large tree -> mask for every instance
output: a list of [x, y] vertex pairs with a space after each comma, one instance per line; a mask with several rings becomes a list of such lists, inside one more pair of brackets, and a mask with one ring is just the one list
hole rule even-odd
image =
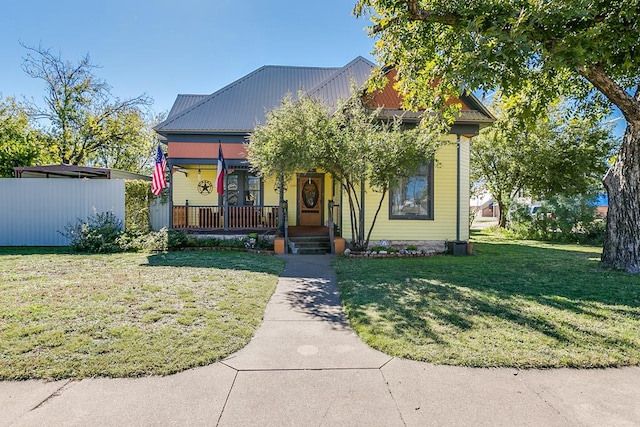
[[57, 161], [65, 164], [84, 165], [111, 141], [121, 139], [123, 128], [119, 124], [123, 116], [151, 103], [150, 99], [145, 95], [123, 100], [114, 96], [109, 85], [94, 74], [96, 68], [87, 53], [77, 64], [62, 59], [61, 55], [42, 47], [30, 47], [23, 45], [27, 50], [22, 69], [31, 77], [42, 80], [45, 84], [44, 106], [31, 102], [31, 113], [34, 118], [42, 120], [43, 126], [50, 138]]
[[153, 159], [154, 147], [158, 142], [152, 127], [160, 121], [154, 120], [139, 107], [128, 107], [118, 111], [106, 119], [97, 136], [105, 140], [89, 158], [92, 165], [129, 171], [137, 173], [151, 174], [151, 164]]
[[0, 101], [0, 177], [14, 177], [14, 167], [25, 166], [30, 166], [47, 161], [49, 157], [45, 147], [45, 139], [43, 134], [32, 127], [27, 113], [13, 98], [8, 98]]
[[524, 100], [521, 96], [496, 98], [491, 106], [499, 117], [491, 127], [483, 129], [478, 137], [473, 140], [471, 165], [472, 181], [484, 183], [499, 206], [499, 225], [505, 228], [508, 211], [512, 200], [519, 194], [525, 194], [540, 201], [558, 195], [570, 196], [585, 193], [599, 181], [608, 168], [607, 162], [615, 145], [610, 128], [602, 123], [599, 114], [577, 112], [569, 102], [553, 103], [540, 114], [525, 116], [520, 108]]
[[[266, 123], [257, 127], [251, 135], [248, 150], [249, 161], [263, 175], [276, 177], [286, 182], [295, 171], [313, 168], [320, 168], [330, 173], [339, 181], [348, 202], [351, 227], [351, 243], [354, 248], [362, 249], [367, 247], [385, 196], [390, 188], [402, 178], [410, 176], [432, 157], [441, 140], [440, 135], [423, 128], [404, 129], [401, 120], [379, 120], [377, 110], [366, 109], [358, 95], [340, 104], [336, 112], [332, 112], [320, 101], [299, 92], [297, 99], [287, 96], [279, 108], [268, 112]], [[367, 185], [379, 193], [378, 206], [370, 223], [365, 224], [364, 207]]]
[[500, 87], [508, 92], [530, 84], [540, 106], [560, 94], [579, 95], [588, 103], [592, 95], [601, 96], [618, 108], [626, 120], [627, 126], [616, 161], [604, 177], [604, 184], [609, 196], [607, 229], [601, 262], [603, 266], [622, 269], [635, 273], [640, 272], [640, 70], [640, 28], [637, 24], [640, 7], [639, 0], [546, 0], [504, 0], [359, 0], [355, 9], [357, 15], [368, 14], [373, 22], [372, 33], [377, 38], [375, 52], [379, 63], [396, 67], [398, 71], [398, 86], [414, 106], [431, 105], [436, 100], [457, 94], [466, 87], [471, 90]]

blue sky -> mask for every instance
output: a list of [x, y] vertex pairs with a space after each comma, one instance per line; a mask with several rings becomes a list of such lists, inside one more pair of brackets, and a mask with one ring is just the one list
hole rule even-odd
[[351, 13], [355, 0], [294, 1], [280, 0], [269, 2], [262, 0], [108, 0], [98, 1], [60, 0], [9, 1], [0, 14], [0, 96], [33, 97], [39, 104], [44, 93], [44, 83], [27, 76], [21, 67], [26, 51], [18, 42], [31, 46], [43, 45], [61, 53], [64, 59], [75, 62], [88, 52], [93, 63], [102, 66], [94, 73], [111, 85], [115, 95], [124, 98], [145, 93], [155, 100], [152, 109], [156, 112], [168, 111], [178, 93], [209, 94], [263, 65], [342, 66], [359, 55], [371, 60], [374, 40], [368, 37], [364, 29], [369, 23], [364, 19], [356, 19]]

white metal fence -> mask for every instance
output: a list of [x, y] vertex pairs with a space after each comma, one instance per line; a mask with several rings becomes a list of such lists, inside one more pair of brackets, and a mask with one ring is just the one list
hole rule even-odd
[[153, 231], [157, 231], [164, 227], [169, 227], [170, 208], [169, 203], [166, 199], [164, 204], [162, 203], [160, 198], [155, 197], [150, 201], [149, 212], [149, 216], [150, 226]]
[[55, 179], [38, 178], [20, 179], [8, 178], [0, 180], [0, 246], [66, 246], [69, 240], [60, 233], [68, 223], [75, 223], [77, 219], [85, 219], [93, 213], [111, 212], [124, 222], [125, 214], [125, 180]]

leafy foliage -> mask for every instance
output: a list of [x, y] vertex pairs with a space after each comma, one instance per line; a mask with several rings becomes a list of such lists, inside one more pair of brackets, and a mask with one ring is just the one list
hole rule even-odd
[[111, 167], [118, 167], [136, 172], [140, 171], [139, 164], [141, 154], [147, 160], [151, 151], [151, 131], [143, 128], [144, 114], [141, 108], [151, 103], [150, 99], [144, 95], [129, 99], [121, 100], [112, 95], [110, 86], [93, 73], [96, 67], [87, 54], [76, 64], [63, 60], [61, 56], [43, 47], [29, 47], [23, 45], [28, 51], [23, 64], [23, 69], [29, 76], [43, 81], [45, 85], [44, 107], [31, 103], [30, 112], [34, 118], [44, 120], [43, 128], [49, 137], [50, 146], [56, 161], [65, 164], [84, 165], [92, 161]]
[[[181, 231], [170, 231], [168, 234], [168, 249], [199, 248], [242, 249], [248, 248], [251, 237], [233, 238], [205, 237], [200, 237]], [[252, 249], [273, 250], [273, 241], [263, 236], [262, 238], [258, 237], [252, 247]]]
[[533, 111], [564, 95], [579, 99], [585, 111], [595, 102], [603, 101], [616, 106], [627, 121], [625, 135], [614, 163], [603, 181], [609, 197], [608, 227], [601, 261], [603, 265], [636, 273], [640, 272], [640, 235], [636, 232], [640, 226], [640, 187], [637, 183], [640, 175], [640, 29], [635, 18], [640, 8], [640, 0], [591, 1], [585, 0], [514, 1], [388, 0], [357, 0], [355, 14], [369, 16], [373, 22], [371, 33], [376, 37], [375, 52], [379, 63], [397, 69], [397, 86], [405, 95], [407, 104], [413, 107], [443, 105], [448, 97], [458, 95], [465, 90], [493, 90], [497, 88], [509, 95], [527, 89], [529, 109]]
[[119, 243], [119, 239], [123, 233], [123, 222], [111, 212], [92, 213], [87, 219], [77, 219], [75, 223], [68, 223], [60, 233], [69, 239], [72, 250], [78, 252], [102, 253], [119, 252], [122, 250]]
[[145, 233], [127, 232], [126, 231], [117, 239], [117, 243], [121, 251], [130, 252], [139, 252], [143, 251], [148, 252], [154, 251], [155, 252], [169, 250], [168, 241], [169, 232], [166, 227], [158, 231], [150, 231]]
[[638, 84], [640, 67], [637, 42], [640, 37], [640, 29], [634, 24], [638, 6], [638, 0], [623, 0], [611, 2], [600, 2], [553, 0], [541, 3], [537, 1], [497, 2], [488, 0], [470, 2], [443, 0], [358, 0], [355, 11], [358, 16], [369, 16], [373, 23], [371, 31], [378, 39], [375, 45], [375, 52], [380, 64], [391, 64], [398, 69], [399, 86], [408, 97], [406, 101], [418, 107], [444, 102], [447, 96], [458, 95], [466, 88], [476, 90], [501, 88], [509, 94], [521, 91], [523, 86], [528, 88], [532, 106], [543, 106], [559, 94], [587, 95], [592, 88], [582, 77], [599, 70], [624, 89]]
[[150, 229], [149, 206], [150, 182], [142, 180], [127, 180], [125, 183], [125, 232], [141, 234], [147, 233]]
[[472, 144], [472, 181], [486, 185], [499, 206], [501, 215], [499, 225], [506, 227], [506, 215], [514, 197], [519, 194], [525, 194], [536, 199], [544, 199], [558, 195], [570, 196], [583, 193], [601, 180], [608, 167], [607, 161], [616, 145], [609, 128], [602, 125], [598, 114], [585, 115], [578, 112], [568, 103], [555, 103], [544, 109], [545, 114], [525, 115], [522, 110], [522, 96], [498, 98], [492, 105], [500, 114], [492, 127], [484, 129]]
[[150, 174], [152, 169], [152, 156], [156, 142], [156, 138], [152, 128], [156, 121], [151, 119], [140, 107], [127, 107], [115, 112], [104, 120], [104, 125], [100, 128], [102, 142], [97, 147], [95, 153], [88, 157], [91, 163], [96, 166]]
[[[286, 179], [296, 171], [317, 167], [331, 173], [340, 183], [347, 196], [350, 208], [352, 244], [360, 248], [366, 248], [385, 194], [398, 179], [411, 175], [432, 156], [441, 139], [438, 132], [422, 127], [409, 130], [403, 128], [401, 120], [382, 121], [378, 117], [378, 111], [367, 109], [358, 95], [340, 103], [335, 113], [330, 112], [321, 102], [300, 92], [296, 100], [289, 96], [285, 97], [280, 108], [270, 111], [265, 124], [257, 127], [251, 135], [248, 147], [249, 160], [261, 174]], [[364, 208], [361, 187], [366, 182], [382, 194], [378, 208], [366, 236], [361, 213]], [[354, 87], [351, 93], [358, 94]]]
[[300, 92], [296, 100], [289, 94], [283, 99], [280, 107], [266, 112], [266, 124], [257, 126], [251, 135], [248, 147], [248, 153], [250, 162], [262, 175], [282, 177], [286, 182], [296, 170], [315, 167], [313, 155], [311, 148], [319, 145], [323, 139], [332, 137], [337, 131], [335, 124], [330, 121], [328, 111], [325, 106]]
[[48, 158], [48, 154], [45, 148], [46, 141], [43, 135], [32, 127], [25, 109], [21, 106], [12, 98], [4, 100], [0, 100], [0, 177], [14, 177], [14, 167], [25, 166], [31, 166], [40, 163], [46, 162]]
[[593, 202], [596, 197], [592, 194], [567, 196], [563, 195], [555, 196], [543, 202], [541, 206], [533, 213], [529, 206], [524, 204], [516, 204], [511, 211], [511, 219], [509, 223], [509, 231], [518, 238], [596, 245], [601, 245], [604, 239], [605, 225], [605, 220], [596, 213]]

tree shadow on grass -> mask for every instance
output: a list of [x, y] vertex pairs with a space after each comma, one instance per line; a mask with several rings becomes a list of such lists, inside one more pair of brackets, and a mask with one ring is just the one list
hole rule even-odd
[[148, 256], [148, 266], [153, 267], [161, 266], [176, 267], [186, 267], [239, 270], [279, 275], [282, 271], [284, 267], [284, 263], [277, 258], [271, 255], [267, 255], [234, 251], [201, 250], [197, 251], [179, 251], [158, 253]]
[[[535, 336], [544, 336], [558, 348], [582, 349], [587, 353], [594, 344], [605, 352], [613, 346], [615, 352], [628, 354], [631, 360], [640, 360], [640, 336], [628, 333], [640, 327], [640, 277], [600, 269], [592, 253], [568, 250], [559, 246], [551, 248], [501, 243], [497, 244], [476, 244], [477, 255], [468, 257], [441, 256], [421, 259], [362, 260], [344, 260], [349, 266], [340, 273], [343, 299], [351, 320], [367, 329], [368, 333], [385, 335], [409, 341], [417, 340], [422, 344], [462, 343], [456, 340], [456, 335], [490, 334], [487, 324], [510, 329], [503, 334], [516, 342], [521, 331], [533, 331]], [[625, 324], [622, 331], [610, 327], [615, 323]], [[572, 361], [563, 361], [568, 367]]]
[[[22, 255], [55, 254], [76, 254], [68, 246], [52, 247], [29, 247], [5, 246], [0, 248], [0, 256], [7, 255]], [[85, 254], [79, 254], [82, 255], [87, 255]]]

